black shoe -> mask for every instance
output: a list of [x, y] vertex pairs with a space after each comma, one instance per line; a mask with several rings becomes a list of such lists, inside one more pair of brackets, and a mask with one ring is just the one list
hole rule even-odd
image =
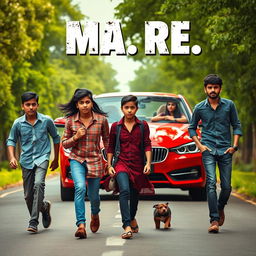
[[37, 233], [38, 231], [37, 227], [35, 226], [29, 225], [29, 228], [28, 226], [27, 231], [33, 233]]
[[51, 222], [51, 218], [50, 211], [51, 205], [50, 201], [46, 201], [45, 200], [44, 205], [42, 212], [42, 223], [44, 227], [44, 228], [48, 228], [50, 226]]

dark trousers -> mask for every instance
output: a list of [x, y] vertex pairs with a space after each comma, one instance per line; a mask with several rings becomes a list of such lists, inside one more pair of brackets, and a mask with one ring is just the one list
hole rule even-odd
[[[131, 225], [131, 220], [134, 220], [137, 211], [138, 203], [138, 196], [139, 194], [137, 190], [133, 188], [132, 184], [130, 182], [128, 174], [125, 172], [120, 172], [119, 174], [118, 172], [116, 179], [118, 183], [120, 193], [119, 198], [120, 209], [122, 218], [123, 228], [124, 228]], [[130, 205], [129, 203], [130, 200]]]
[[41, 164], [32, 169], [27, 169], [23, 167], [22, 168], [23, 187], [24, 189], [24, 197], [30, 214], [30, 218], [29, 225], [33, 226], [37, 226], [39, 223], [38, 219], [39, 217], [39, 212], [44, 209], [44, 205], [43, 200], [44, 200], [45, 182], [45, 178], [49, 162], [48, 159]]

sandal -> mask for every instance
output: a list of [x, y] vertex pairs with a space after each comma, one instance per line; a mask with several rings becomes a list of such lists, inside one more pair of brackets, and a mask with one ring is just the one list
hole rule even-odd
[[132, 232], [134, 233], [138, 233], [139, 229], [138, 225], [134, 226], [135, 227], [131, 226]]
[[128, 239], [132, 238], [133, 234], [132, 235], [132, 231], [129, 231], [124, 233], [121, 235], [122, 240], [123, 239]]
[[139, 227], [137, 223], [136, 219], [135, 219], [130, 222], [134, 224], [134, 226], [131, 225], [132, 232], [134, 233], [138, 233], [139, 229]]

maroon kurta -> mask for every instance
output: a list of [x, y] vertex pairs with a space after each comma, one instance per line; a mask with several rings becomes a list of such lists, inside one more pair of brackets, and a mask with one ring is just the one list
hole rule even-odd
[[[135, 119], [136, 123], [133, 127], [131, 132], [128, 131], [124, 124], [124, 117], [119, 122], [115, 122], [112, 126], [110, 131], [110, 135], [109, 146], [107, 152], [114, 154], [115, 149], [115, 145], [117, 125], [121, 123], [120, 140], [120, 154], [117, 162], [114, 168], [115, 168], [116, 174], [120, 172], [127, 172], [131, 181], [136, 189], [142, 194], [154, 194], [154, 187], [150, 182], [147, 175], [143, 174], [144, 164], [144, 152], [141, 152], [141, 142], [142, 138], [139, 123], [141, 123], [140, 119]], [[146, 121], [143, 121], [144, 125], [144, 151], [151, 151], [151, 142], [149, 136], [149, 127]]]

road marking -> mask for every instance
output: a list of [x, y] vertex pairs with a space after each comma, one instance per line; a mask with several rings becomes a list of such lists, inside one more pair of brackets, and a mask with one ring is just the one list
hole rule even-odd
[[255, 202], [251, 200], [246, 199], [246, 198], [239, 194], [235, 192], [230, 193], [234, 196], [234, 197], [239, 198], [239, 199], [251, 204], [256, 206], [256, 202]]
[[119, 228], [120, 228], [120, 223], [114, 223], [112, 226], [112, 227]]
[[7, 196], [8, 195], [18, 192], [22, 191], [24, 189], [18, 189], [10, 192], [2, 193], [4, 194], [0, 195], [0, 198], [3, 198]]
[[124, 245], [126, 241], [125, 239], [121, 239], [121, 237], [115, 236], [110, 236], [112, 237], [108, 237], [106, 240], [106, 246], [122, 246]]
[[116, 217], [114, 218], [121, 219], [121, 214], [118, 214], [114, 216]]
[[111, 251], [105, 252], [101, 255], [104, 256], [122, 256], [124, 252], [125, 251], [118, 251], [115, 250]]

